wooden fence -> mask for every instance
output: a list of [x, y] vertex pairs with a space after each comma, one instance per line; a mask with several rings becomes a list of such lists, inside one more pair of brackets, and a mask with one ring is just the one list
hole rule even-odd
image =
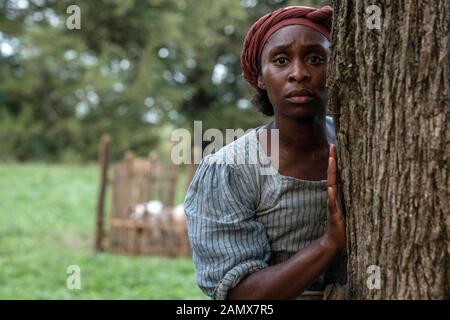
[[[109, 136], [103, 136], [100, 143], [99, 153], [100, 175], [100, 187], [97, 210], [95, 250], [98, 251], [107, 250], [112, 252], [139, 255], [154, 255], [174, 257], [192, 255], [188, 240], [185, 216], [181, 205], [175, 206], [177, 187], [184, 191], [187, 187], [187, 183], [179, 187], [179, 167], [171, 163], [164, 163], [153, 153], [146, 159], [136, 157], [130, 152], [126, 153], [122, 162], [112, 165], [112, 178], [108, 178], [109, 164], [108, 158], [110, 141]], [[105, 200], [108, 186], [111, 186], [111, 211], [109, 217], [109, 223], [105, 221]], [[195, 166], [190, 166], [187, 181], [190, 181], [195, 170]], [[154, 204], [159, 205], [156, 210]], [[149, 203], [151, 199], [157, 200]]]

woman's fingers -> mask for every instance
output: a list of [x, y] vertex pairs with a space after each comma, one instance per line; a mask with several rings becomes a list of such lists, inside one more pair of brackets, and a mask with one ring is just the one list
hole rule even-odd
[[342, 208], [339, 197], [338, 183], [337, 170], [336, 149], [334, 145], [330, 145], [327, 175], [327, 191], [328, 219], [326, 233], [327, 237], [331, 238], [331, 243], [340, 249], [345, 249], [346, 243], [345, 236], [345, 220], [343, 216]]
[[330, 186], [327, 188], [328, 192], [328, 199], [327, 204], [328, 202], [328, 207], [330, 215], [332, 215], [336, 214], [337, 208], [336, 203], [337, 205], [336, 193], [336, 189], [333, 187]]
[[336, 147], [332, 144], [330, 145], [328, 169], [327, 173], [328, 177], [327, 182], [328, 188], [327, 186], [328, 194], [328, 206], [330, 214], [336, 218], [337, 218], [343, 214], [340, 209], [340, 205], [338, 201], [337, 188], [337, 176], [336, 153]]
[[334, 144], [330, 144], [330, 157], [334, 158], [336, 161], [337, 157], [336, 150], [336, 146]]
[[336, 177], [337, 173], [335, 157], [332, 156], [332, 151], [331, 153], [332, 148], [330, 146], [330, 154], [328, 166], [327, 175], [328, 187], [336, 187], [337, 178]]

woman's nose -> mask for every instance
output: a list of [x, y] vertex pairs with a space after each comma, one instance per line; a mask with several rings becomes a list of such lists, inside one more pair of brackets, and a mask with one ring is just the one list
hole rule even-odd
[[306, 80], [309, 80], [311, 77], [306, 67], [302, 62], [298, 61], [296, 61], [296, 62], [292, 64], [292, 68], [290, 71], [288, 80], [291, 82], [302, 82]]

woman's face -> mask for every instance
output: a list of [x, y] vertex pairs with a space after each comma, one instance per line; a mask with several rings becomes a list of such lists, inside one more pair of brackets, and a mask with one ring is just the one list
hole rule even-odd
[[330, 53], [329, 42], [322, 34], [308, 27], [300, 25], [294, 25], [281, 28], [270, 37], [263, 49], [261, 56], [261, 70], [258, 80], [258, 86], [262, 89], [266, 90], [270, 101], [274, 109], [275, 116], [283, 116], [300, 120], [311, 120], [325, 115], [327, 98], [326, 75], [327, 61]]

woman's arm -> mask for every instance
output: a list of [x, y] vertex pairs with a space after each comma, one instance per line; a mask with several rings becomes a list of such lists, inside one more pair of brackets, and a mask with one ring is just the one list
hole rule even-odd
[[285, 262], [265, 268], [251, 274], [242, 280], [233, 288], [228, 293], [228, 299], [291, 299], [300, 295], [320, 274], [332, 261], [340, 251], [344, 249], [346, 244], [345, 227], [345, 221], [339, 199], [337, 198], [336, 157], [335, 145], [331, 145], [328, 169], [328, 222], [323, 236], [309, 245], [309, 246], [301, 250]]

